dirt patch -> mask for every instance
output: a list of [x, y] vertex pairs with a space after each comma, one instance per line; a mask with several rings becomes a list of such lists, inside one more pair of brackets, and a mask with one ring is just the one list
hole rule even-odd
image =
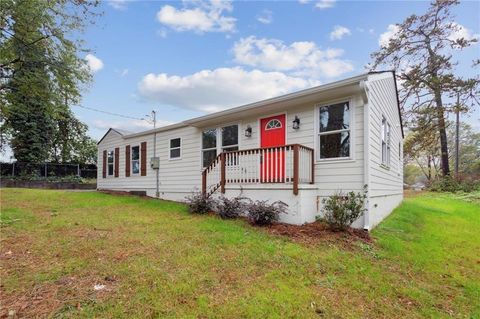
[[36, 285], [25, 291], [15, 291], [6, 293], [0, 285], [0, 298], [2, 301], [0, 308], [0, 318], [10, 318], [8, 317], [23, 318], [47, 317], [64, 309], [81, 309], [82, 305], [103, 300], [115, 290], [116, 282], [116, 278], [111, 276], [106, 276], [103, 278], [95, 278], [95, 276], [90, 276], [79, 278], [73, 276], [61, 278], [53, 282], [48, 282]]
[[266, 227], [260, 227], [265, 231], [271, 234], [283, 236], [287, 237], [293, 241], [309, 245], [328, 242], [329, 243], [339, 243], [345, 246], [350, 247], [354, 244], [359, 241], [366, 243], [371, 243], [372, 240], [368, 232], [362, 230], [350, 228], [343, 232], [334, 232], [328, 229], [327, 225], [319, 222], [302, 225], [302, 226], [279, 223]]

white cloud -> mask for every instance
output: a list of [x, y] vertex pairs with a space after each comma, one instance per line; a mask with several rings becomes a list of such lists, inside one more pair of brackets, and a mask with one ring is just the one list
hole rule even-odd
[[117, 10], [125, 10], [127, 6], [127, 0], [108, 0], [107, 3], [112, 7]]
[[298, 76], [325, 77], [335, 77], [341, 75], [354, 69], [350, 61], [346, 60], [340, 59], [344, 52], [343, 50], [334, 48], [323, 50], [319, 49], [314, 42], [294, 42], [289, 45], [284, 44], [282, 41], [274, 39], [256, 38], [254, 35], [249, 37], [241, 39], [235, 43], [233, 50], [235, 61], [242, 64], [271, 70], [282, 71], [288, 71]]
[[122, 77], [126, 76], [128, 74], [129, 70], [127, 69], [123, 69], [120, 74]]
[[261, 14], [257, 16], [257, 20], [262, 23], [265, 24], [270, 24], [272, 21], [273, 23], [273, 15], [272, 11], [268, 10], [263, 10]]
[[[146, 130], [153, 129], [153, 124], [144, 120], [128, 120], [120, 121], [100, 120], [100, 119], [94, 121], [92, 126], [100, 130], [106, 130], [110, 128], [120, 129], [125, 130], [131, 132], [137, 132]], [[169, 125], [174, 123], [173, 122], [167, 121], [157, 120], [157, 127]]]
[[330, 34], [330, 39], [333, 40], [337, 40], [341, 39], [345, 36], [347, 35], [351, 35], [351, 31], [347, 28], [346, 27], [337, 25], [338, 26], [335, 26], [333, 31]]
[[337, 0], [321, 0], [316, 3], [315, 7], [321, 9], [326, 9], [331, 8], [335, 5], [336, 1]]
[[104, 66], [103, 61], [92, 54], [87, 54], [85, 58], [88, 67], [92, 73], [95, 73], [102, 69]]
[[471, 40], [476, 38], [480, 38], [478, 34], [473, 34], [471, 30], [467, 28], [460, 24], [453, 22], [452, 25], [454, 31], [450, 34], [449, 39], [453, 41], [455, 41], [462, 38], [466, 40]]
[[203, 70], [193, 74], [184, 76], [170, 75], [164, 73], [156, 74], [151, 73], [144, 76], [138, 86], [139, 93], [144, 98], [168, 105], [182, 108], [207, 112], [214, 112], [236, 106], [284, 94], [320, 84], [319, 82], [306, 80], [302, 78], [289, 76], [280, 72], [264, 72], [257, 70], [248, 71], [238, 67], [232, 68], [220, 68], [212, 70]]
[[211, 32], [234, 32], [236, 19], [230, 16], [223, 15], [226, 12], [231, 12], [233, 7], [230, 1], [214, 0], [208, 1], [193, 1], [183, 2], [185, 6], [181, 9], [178, 9], [172, 6], [168, 5], [163, 6], [157, 13], [157, 20], [161, 23], [171, 28], [176, 31], [193, 31], [198, 33]]
[[397, 25], [391, 24], [387, 27], [387, 31], [383, 32], [385, 33], [380, 34], [378, 42], [381, 47], [387, 47], [391, 38], [397, 33], [399, 32], [399, 26]]
[[310, 0], [299, 0], [297, 1], [301, 4], [306, 4], [310, 2]]

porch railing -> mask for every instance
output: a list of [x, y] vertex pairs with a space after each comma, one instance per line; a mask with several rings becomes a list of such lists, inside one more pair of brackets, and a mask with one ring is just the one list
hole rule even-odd
[[314, 184], [314, 152], [311, 148], [298, 144], [293, 144], [284, 146], [250, 149], [227, 152], [223, 152], [217, 156], [213, 162], [202, 171], [202, 191], [204, 195], [209, 196], [219, 189], [224, 194], [226, 184], [242, 184], [275, 183], [292, 184], [293, 194], [298, 195], [298, 185], [302, 183]]

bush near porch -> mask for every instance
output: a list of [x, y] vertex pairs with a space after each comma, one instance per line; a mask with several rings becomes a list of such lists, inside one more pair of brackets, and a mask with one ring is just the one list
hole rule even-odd
[[314, 244], [302, 244], [285, 237], [272, 235], [265, 229], [250, 226], [244, 220], [223, 220], [214, 216], [189, 214], [185, 205], [130, 196], [117, 196], [93, 192], [76, 192], [18, 189], [1, 189], [0, 295], [1, 301], [0, 316], [14, 314], [20, 317], [47, 316], [70, 317], [119, 317], [130, 318], [161, 317], [248, 317], [252, 318], [283, 317], [317, 318], [321, 317], [480, 317], [480, 220], [478, 196], [429, 193], [409, 198], [372, 232], [373, 242], [355, 241], [319, 241]]

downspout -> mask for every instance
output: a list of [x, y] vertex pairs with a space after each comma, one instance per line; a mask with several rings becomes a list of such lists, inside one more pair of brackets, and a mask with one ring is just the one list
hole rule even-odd
[[369, 92], [369, 86], [367, 81], [360, 81], [360, 87], [364, 90], [362, 93], [362, 99], [364, 103], [364, 113], [363, 111], [364, 118], [363, 122], [364, 126], [364, 165], [364, 185], [366, 185], [365, 191], [367, 192], [367, 195], [365, 203], [364, 224], [364, 230], [370, 231], [370, 223], [369, 219], [370, 211], [370, 159], [369, 161], [370, 155], [369, 143], [370, 141], [370, 111], [368, 94]]
[[[155, 168], [156, 174], [156, 188], [155, 197], [158, 198], [159, 196], [159, 168], [157, 168], [156, 170]], [[157, 133], [155, 130], [154, 135], [154, 146], [153, 157], [156, 158], [156, 153], [157, 143], [156, 144], [157, 137]]]

